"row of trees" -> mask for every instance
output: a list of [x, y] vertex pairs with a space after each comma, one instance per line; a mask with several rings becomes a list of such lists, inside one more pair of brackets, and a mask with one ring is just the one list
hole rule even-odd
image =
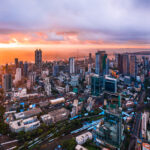
[[8, 124], [5, 123], [4, 120], [3, 116], [5, 112], [5, 108], [1, 105], [0, 106], [0, 134], [1, 134], [5, 135], [9, 133], [9, 128]]

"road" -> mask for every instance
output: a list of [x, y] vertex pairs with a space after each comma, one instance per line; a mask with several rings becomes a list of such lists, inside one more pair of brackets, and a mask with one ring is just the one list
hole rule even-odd
[[[137, 142], [136, 142], [138, 137], [139, 137], [141, 126], [141, 117], [142, 119], [141, 114], [142, 116], [141, 112], [136, 112], [136, 114], [134, 120], [133, 126], [131, 132], [132, 130], [131, 135], [130, 143], [128, 149], [128, 150], [132, 150], [135, 149]], [[139, 96], [138, 103], [136, 107], [137, 108], [138, 108], [143, 104], [145, 95], [145, 91], [141, 91], [140, 95]]]

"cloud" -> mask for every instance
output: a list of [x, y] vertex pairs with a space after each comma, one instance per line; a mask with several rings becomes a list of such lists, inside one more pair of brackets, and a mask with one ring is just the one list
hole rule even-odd
[[[125, 43], [131, 41], [136, 41], [140, 43], [144, 41], [147, 43], [150, 43], [150, 21], [149, 17], [150, 11], [150, 1], [148, 0], [89, 0], [26, 0], [6, 0], [1, 2], [0, 9], [0, 34], [6, 34], [6, 35], [19, 33], [30, 36], [30, 40], [34, 41], [38, 40], [55, 41], [63, 41], [67, 40], [76, 42], [80, 40], [83, 41], [101, 41], [108, 42]], [[76, 33], [73, 35], [69, 35], [69, 33]], [[37, 33], [42, 33], [40, 37]]]

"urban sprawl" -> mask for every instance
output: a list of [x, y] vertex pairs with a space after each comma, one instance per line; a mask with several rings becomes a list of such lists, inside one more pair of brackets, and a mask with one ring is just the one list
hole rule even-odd
[[83, 58], [71, 57], [67, 60], [51, 61], [43, 61], [41, 57], [45, 54], [38, 48], [35, 52], [35, 63], [25, 62], [22, 61], [17, 58], [14, 58], [14, 63], [0, 66], [0, 149], [5, 150], [25, 150], [29, 149], [38, 150], [101, 150], [150, 150], [150, 65], [149, 54], [144, 52], [130, 53], [119, 53], [110, 58], [106, 51], [97, 51], [95, 54], [91, 53], [87, 56]]

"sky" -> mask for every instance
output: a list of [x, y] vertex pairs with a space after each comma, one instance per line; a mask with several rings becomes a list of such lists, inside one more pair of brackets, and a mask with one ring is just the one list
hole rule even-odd
[[0, 5], [0, 49], [12, 49], [17, 48], [21, 49], [24, 48], [31, 49], [35, 48], [52, 49], [75, 49], [79, 48], [83, 49], [87, 48], [91, 49], [102, 48], [150, 48], [150, 0], [1, 0]]

